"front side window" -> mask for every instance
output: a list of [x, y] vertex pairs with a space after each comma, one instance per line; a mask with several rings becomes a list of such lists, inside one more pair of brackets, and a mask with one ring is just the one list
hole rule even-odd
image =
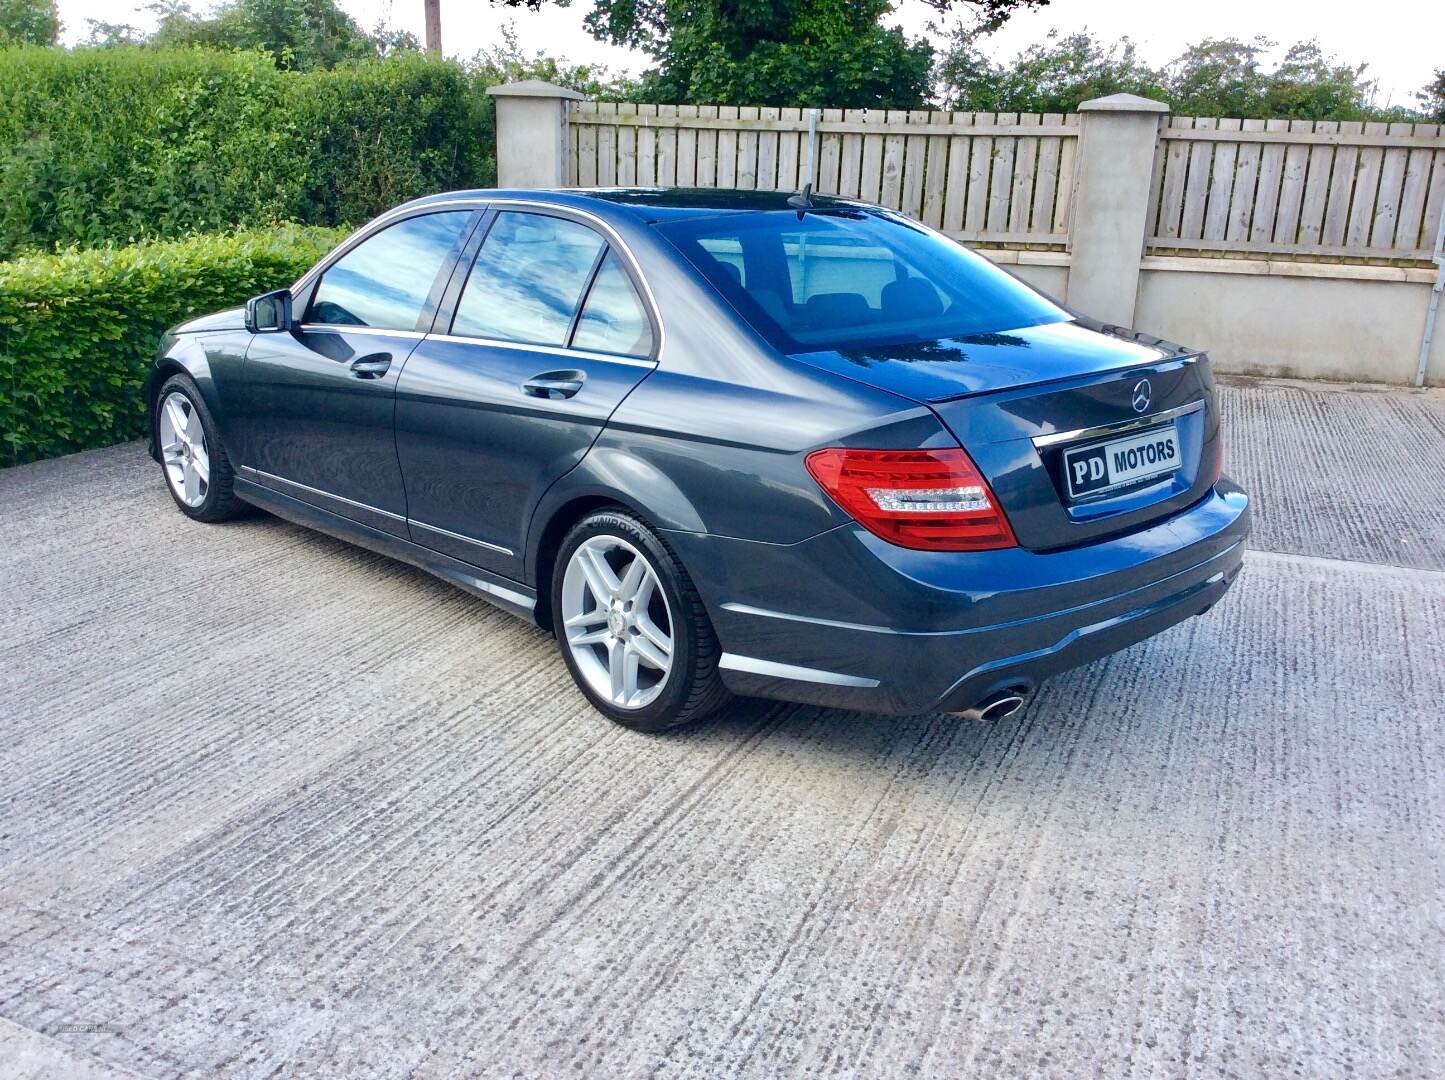
[[369, 327], [396, 330], [415, 330], [435, 280], [472, 212], [451, 211], [410, 218], [379, 231], [342, 256], [323, 273], [305, 321], [329, 325]]
[[657, 227], [759, 333], [787, 353], [905, 343], [1002, 331], [1068, 319], [1064, 310], [962, 246], [899, 217], [879, 211], [852, 208], [807, 212], [760, 212], [674, 221]]
[[451, 332], [458, 335], [522, 343], [565, 346], [578, 306], [605, 244], [594, 230], [573, 221], [533, 213], [505, 212], [498, 214], [478, 254], [458, 304]]
[[638, 357], [650, 356], [653, 346], [653, 331], [641, 300], [616, 253], [609, 250], [589, 291], [572, 342], [575, 348]]

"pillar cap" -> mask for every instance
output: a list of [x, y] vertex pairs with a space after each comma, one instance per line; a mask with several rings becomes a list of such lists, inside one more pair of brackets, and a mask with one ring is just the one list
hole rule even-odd
[[1130, 93], [1119, 93], [1086, 101], [1078, 105], [1077, 112], [1100, 111], [1157, 113], [1166, 113], [1170, 111], [1170, 106], [1163, 102]]
[[487, 88], [487, 94], [499, 97], [529, 97], [552, 98], [567, 100], [584, 100], [586, 96], [573, 90], [540, 80], [533, 79], [498, 85]]

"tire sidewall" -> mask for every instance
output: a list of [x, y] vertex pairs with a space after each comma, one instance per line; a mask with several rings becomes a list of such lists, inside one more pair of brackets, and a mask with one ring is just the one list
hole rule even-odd
[[[554, 563], [550, 592], [552, 623], [565, 664], [579, 689], [593, 706], [610, 719], [626, 727], [643, 732], [658, 732], [674, 725], [676, 713], [688, 697], [698, 644], [690, 622], [687, 618], [675, 558], [649, 528], [629, 514], [619, 511], [602, 511], [588, 515], [566, 535]], [[668, 606], [673, 636], [672, 665], [660, 695], [640, 709], [622, 709], [594, 692], [578, 669], [571, 647], [566, 641], [561, 608], [562, 581], [574, 551], [587, 539], [601, 535], [613, 536], [628, 542], [644, 555], [657, 576]]]
[[186, 504], [176, 493], [163, 460], [160, 465], [166, 490], [179, 510], [188, 517], [197, 520], [205, 520], [214, 513], [221, 495], [221, 485], [217, 472], [222, 455], [218, 454], [219, 436], [214, 422], [196, 385], [189, 377], [177, 374], [170, 377], [161, 387], [155, 399], [153, 422], [159, 450], [160, 413], [167, 398], [177, 392], [186, 398], [200, 417], [212, 468], [211, 479], [208, 483], [205, 497], [200, 504], [193, 506]]

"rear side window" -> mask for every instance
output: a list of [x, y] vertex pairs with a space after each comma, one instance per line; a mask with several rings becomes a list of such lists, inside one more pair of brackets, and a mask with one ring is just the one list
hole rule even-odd
[[436, 277], [449, 256], [471, 211], [452, 211], [410, 218], [379, 231], [342, 256], [321, 276], [305, 322], [402, 330], [415, 330]]
[[539, 214], [504, 212], [497, 216], [475, 261], [458, 304], [451, 330], [453, 334], [513, 342], [565, 346], [581, 298], [605, 245], [599, 234], [576, 222]]
[[849, 208], [807, 212], [762, 212], [678, 220], [657, 227], [760, 334], [788, 353], [897, 344], [1002, 331], [1064, 320], [1068, 314], [1044, 297], [954, 242], [886, 212]]
[[652, 353], [653, 346], [653, 331], [641, 300], [615, 252], [608, 252], [588, 293], [572, 343], [575, 348], [644, 358]]

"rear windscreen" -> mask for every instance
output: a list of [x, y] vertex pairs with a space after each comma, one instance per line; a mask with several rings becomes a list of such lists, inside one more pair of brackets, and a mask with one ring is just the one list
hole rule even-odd
[[1055, 304], [951, 240], [884, 211], [851, 208], [798, 212], [763, 212], [683, 219], [657, 227], [762, 336], [787, 353], [902, 343], [996, 332], [1065, 320], [1070, 316]]

